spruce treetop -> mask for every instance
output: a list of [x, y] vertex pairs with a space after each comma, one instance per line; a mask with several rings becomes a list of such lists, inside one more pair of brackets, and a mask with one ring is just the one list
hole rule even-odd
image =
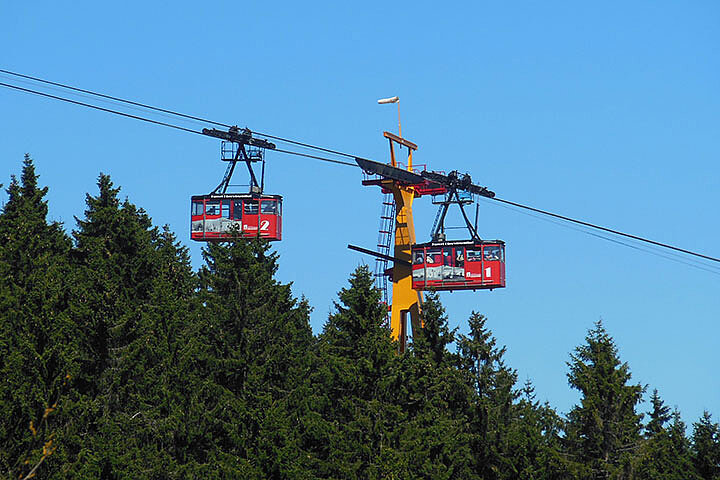
[[426, 351], [431, 354], [434, 362], [439, 365], [449, 358], [449, 354], [447, 350], [447, 346], [454, 342], [457, 329], [450, 329], [448, 325], [448, 319], [444, 308], [440, 302], [439, 297], [437, 293], [428, 293], [422, 306], [422, 312], [423, 328], [418, 332], [414, 332], [413, 349], [416, 354]]
[[712, 421], [712, 416], [708, 411], [704, 411], [699, 420], [693, 424], [692, 443], [693, 462], [698, 473], [705, 479], [715, 480], [720, 479], [720, 425]]
[[590, 467], [595, 478], [603, 478], [614, 475], [628, 467], [632, 453], [639, 446], [642, 415], [636, 413], [635, 409], [646, 387], [638, 384], [629, 384], [631, 377], [629, 366], [620, 361], [617, 348], [614, 341], [605, 329], [601, 321], [597, 321], [585, 338], [586, 343], [577, 347], [571, 355], [570, 369], [567, 375], [570, 386], [580, 391], [582, 395], [580, 405], [576, 405], [568, 415], [567, 440], [570, 452], [575, 455]]
[[[339, 301], [334, 303], [336, 312], [331, 315], [324, 327], [322, 337], [334, 337], [334, 344], [350, 347], [366, 338], [369, 334], [385, 336], [389, 336], [389, 329], [383, 326], [386, 315], [385, 308], [380, 301], [380, 293], [374, 286], [372, 275], [367, 265], [361, 265], [351, 275], [348, 287], [342, 288], [338, 294]], [[336, 342], [341, 339], [340, 343]]]
[[652, 411], [649, 413], [650, 419], [646, 427], [647, 436], [651, 437], [665, 430], [664, 426], [672, 417], [670, 411], [670, 407], [665, 405], [658, 393], [657, 389], [654, 389], [651, 398]]
[[45, 222], [48, 211], [47, 201], [44, 198], [48, 191], [48, 187], [38, 188], [38, 180], [39, 176], [35, 172], [34, 163], [30, 155], [26, 153], [24, 159], [20, 183], [14, 175], [11, 176], [11, 182], [7, 191], [9, 198], [3, 212], [4, 216], [15, 218], [21, 216], [32, 218], [40, 219]]

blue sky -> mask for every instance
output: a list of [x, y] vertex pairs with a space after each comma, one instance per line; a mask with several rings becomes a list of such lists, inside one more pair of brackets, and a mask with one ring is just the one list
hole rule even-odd
[[[362, 2], [216, 2], [211, 4], [138, 2], [104, 3], [80, 1], [69, 4], [5, 2], [0, 5], [0, 67], [385, 161], [388, 147], [380, 132], [397, 129], [395, 107], [376, 105], [376, 98], [400, 95], [404, 136], [419, 145], [415, 161], [435, 170], [464, 170], [502, 197], [719, 257], [720, 149], [720, 6], [715, 2], [515, 2]], [[470, 311], [483, 312], [500, 344], [508, 345], [507, 363], [534, 382], [539, 397], [566, 413], [579, 397], [567, 387], [566, 361], [596, 320], [602, 319], [637, 381], [658, 389], [666, 404], [678, 406], [688, 424], [696, 421], [705, 408], [720, 418], [719, 346], [720, 276], [482, 201], [480, 205], [480, 235], [507, 241], [508, 288], [491, 292], [442, 294], [452, 324], [464, 332]], [[207, 192], [219, 183], [224, 170], [217, 141], [0, 88], [0, 183], [19, 171], [24, 152], [33, 154], [42, 183], [49, 186], [50, 216], [72, 229], [84, 210], [85, 192], [94, 192], [98, 172], [109, 173], [124, 195], [147, 210], [157, 224], [168, 224], [190, 248], [195, 266], [201, 265], [200, 245], [189, 241], [189, 196]], [[347, 242], [372, 247], [377, 235], [380, 200], [378, 189], [362, 187], [358, 170], [269, 152], [266, 191], [285, 195], [284, 242], [276, 245], [282, 261], [278, 276], [313, 305], [312, 327], [318, 332], [352, 269], [369, 259], [346, 249]], [[418, 239], [427, 239], [436, 210], [424, 197], [414, 203]], [[198, 129], [206, 125], [189, 122], [182, 125]]]

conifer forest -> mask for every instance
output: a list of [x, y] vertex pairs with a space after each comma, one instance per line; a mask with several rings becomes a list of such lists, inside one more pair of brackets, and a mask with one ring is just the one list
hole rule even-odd
[[154, 225], [143, 208], [124, 198], [108, 176], [101, 174], [74, 226], [48, 220], [47, 187], [40, 183], [32, 159], [27, 155], [15, 178], [3, 179], [7, 196], [0, 219], [0, 478], [95, 479], [656, 479], [679, 480], [720, 479], [720, 427], [711, 412], [686, 421], [662, 399], [662, 386], [641, 384], [619, 354], [612, 335], [601, 322], [589, 323], [587, 333], [568, 354], [566, 379], [581, 399], [568, 413], [537, 400], [531, 381], [521, 382], [480, 311], [461, 321], [469, 327], [466, 335], [452, 329], [438, 295], [428, 294], [422, 310], [424, 326], [403, 355], [393, 343], [373, 276], [366, 266], [350, 272], [319, 335], [312, 334], [309, 303], [274, 278], [280, 260], [265, 240], [207, 243], [203, 266], [194, 271], [187, 250], [170, 229]]

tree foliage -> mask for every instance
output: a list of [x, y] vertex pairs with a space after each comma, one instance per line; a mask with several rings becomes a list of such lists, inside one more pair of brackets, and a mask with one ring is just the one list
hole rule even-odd
[[701, 478], [711, 480], [716, 480], [720, 478], [720, 427], [717, 423], [712, 421], [712, 417], [709, 412], [704, 411], [700, 419], [693, 424], [692, 443], [692, 460], [697, 472]]
[[[691, 460], [689, 449], [689, 442], [685, 435], [685, 426], [677, 410], [669, 414], [669, 408], [664, 405], [655, 389], [651, 398], [653, 409], [650, 415], [651, 419], [646, 428], [648, 432], [648, 439], [643, 443], [636, 460], [635, 470], [637, 479], [680, 480], [694, 480], [702, 478], [695, 473]], [[673, 420], [667, 429], [663, 426], [668, 420]]]
[[386, 312], [368, 267], [360, 266], [350, 276], [318, 336], [311, 333], [309, 301], [293, 296], [292, 286], [276, 280], [279, 257], [261, 238], [209, 244], [203, 249], [203, 266], [194, 272], [188, 251], [168, 228], [155, 226], [145, 211], [122, 197], [108, 175], [99, 175], [96, 193], [86, 195], [86, 210], [70, 237], [60, 223], [48, 221], [47, 187], [40, 187], [32, 158], [25, 156], [20, 179], [11, 178], [0, 218], [0, 465], [0, 479], [30, 474], [45, 478], [456, 479], [480, 480], [633, 478], [640, 479], [720, 479], [720, 431], [707, 411], [693, 426], [690, 439], [678, 411], [671, 412], [654, 389], [646, 426], [637, 410], [645, 388], [631, 382], [629, 366], [621, 361], [614, 341], [599, 321], [570, 356], [568, 382], [582, 397], [565, 419], [547, 402], [538, 401], [530, 379], [519, 386], [517, 372], [505, 362], [506, 348], [493, 336], [488, 318], [474, 311], [466, 322], [449, 319], [437, 294], [428, 294], [422, 308], [423, 328], [414, 333], [406, 352], [400, 355], [387, 324]]
[[614, 341], [606, 331], [601, 321], [597, 321], [585, 338], [586, 343], [576, 348], [569, 363], [568, 383], [582, 394], [581, 402], [571, 410], [568, 416], [567, 443], [569, 452], [588, 469], [591, 478], [627, 478], [631, 473], [631, 458], [639, 446], [642, 415], [635, 412], [636, 406], [641, 400], [644, 387], [638, 384], [629, 384], [631, 377], [629, 366], [621, 362]]
[[72, 300], [68, 294], [70, 240], [59, 223], [47, 221], [48, 207], [44, 199], [48, 187], [40, 188], [32, 159], [26, 154], [23, 164], [21, 179], [12, 178], [7, 192], [9, 197], [0, 216], [0, 375], [0, 419], [0, 471], [6, 472], [24, 469], [22, 462], [37, 458], [38, 443], [37, 436], [49, 435], [48, 429], [38, 432], [39, 424], [48, 425], [48, 415], [57, 408], [56, 402], [67, 381], [67, 376], [78, 373], [78, 329], [69, 316]]

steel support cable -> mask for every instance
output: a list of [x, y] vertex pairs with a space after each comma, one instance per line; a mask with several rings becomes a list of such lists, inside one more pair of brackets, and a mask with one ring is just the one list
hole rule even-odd
[[559, 219], [610, 233], [654, 245], [701, 258], [720, 263], [720, 259], [663, 243], [655, 241], [642, 237], [626, 233], [616, 230], [557, 214], [496, 197], [490, 199], [503, 203]]
[[670, 261], [672, 261], [717, 275], [720, 275], [720, 269], [712, 265], [700, 263], [696, 261], [685, 261], [679, 258], [679, 255], [674, 255], [660, 253], [659, 249], [643, 248], [637, 245], [615, 239], [596, 233], [579, 229], [578, 230], [592, 236], [636, 250], [660, 257]]
[[[76, 87], [69, 85], [11, 71], [0, 69], [0, 73], [14, 76], [83, 93], [143, 108], [192, 120], [216, 125], [228, 128], [232, 128], [232, 125], [204, 118], [186, 114], [171, 110], [162, 108], [93, 91]], [[285, 138], [260, 132], [253, 131], [254, 134], [279, 141], [338, 155], [350, 158], [355, 158], [355, 156], [347, 153]]]
[[89, 90], [79, 88], [68, 85], [14, 72], [2, 69], [0, 69], [0, 73], [11, 75], [27, 79], [46, 84], [64, 88], [75, 91], [96, 96], [107, 99], [132, 105], [156, 111], [206, 123], [209, 123], [229, 128], [232, 126], [226, 124], [199, 117], [193, 116], [170, 110], [152, 106], [150, 105], [121, 98]]
[[122, 112], [115, 110], [86, 103], [42, 92], [13, 85], [0, 82], [0, 86], [9, 88], [58, 100], [77, 105], [83, 106], [102, 111], [142, 121], [172, 128], [200, 135], [205, 135], [201, 132], [176, 125]]
[[566, 223], [539, 215], [506, 205], [501, 204], [497, 204], [497, 206], [546, 222], [568, 229], [585, 234], [643, 252], [715, 274], [720, 276], [720, 267], [706, 263], [699, 259], [688, 258], [685, 254], [671, 252], [661, 253], [665, 251], [657, 247], [650, 246], [646, 248], [626, 242], [598, 233], [593, 232], [586, 228], [582, 228]]
[[[318, 150], [354, 159], [358, 155], [353, 155], [335, 150], [330, 149], [309, 144], [276, 136], [256, 131], [251, 131], [255, 134], [261, 136], [288, 143], [304, 147]], [[352, 165], [356, 166], [355, 164]]]
[[[122, 111], [139, 112], [138, 115], [151, 113], [155, 116], [161, 117], [158, 119], [166, 118], [170, 121], [179, 120], [174, 115], [158, 112], [150, 112], [145, 108], [132, 105], [126, 105], [112, 100], [83, 93], [69, 91], [65, 88], [41, 85], [42, 92], [59, 95], [65, 98], [70, 98], [91, 103], [94, 105], [103, 105], [109, 108], [118, 107], [122, 107]], [[37, 82], [20, 78], [17, 79], [13, 78], [10, 83], [17, 86], [24, 86], [31, 89], [38, 88]], [[207, 125], [204, 122], [194, 121], [196, 124]], [[3, 75], [0, 71], [0, 81], [5, 80]]]
[[287, 150], [280, 149], [275, 149], [271, 150], [277, 152], [306, 157], [309, 158], [328, 162], [343, 165], [354, 167], [358, 167], [357, 163], [352, 163], [339, 160], [336, 160], [318, 156], [313, 155], [300, 152], [296, 152]]
[[[654, 245], [719, 263], [720, 259], [652, 240], [575, 219], [514, 202], [494, 197], [493, 200], [511, 205], [563, 220]], [[0, 73], [11, 75], [76, 91], [165, 113], [197, 121], [205, 122], [229, 128], [230, 125], [153, 106], [91, 91], [56, 82], [45, 80], [40, 78], [0, 69]], [[38, 95], [119, 115], [196, 134], [203, 135], [202, 132], [175, 125], [90, 104], [21, 87], [0, 82], [0, 86]], [[342, 152], [259, 132], [252, 132], [258, 135], [289, 143], [338, 155], [354, 158], [357, 156]], [[276, 149], [278, 152], [300, 156], [343, 165], [357, 167], [355, 163], [340, 161], [298, 152]]]
[[[205, 136], [201, 131], [189, 129], [184, 127], [139, 116], [79, 101], [18, 86], [0, 82], [1, 86], [57, 100], [106, 112], [158, 125], [172, 128], [187, 132]], [[355, 167], [359, 167], [354, 163], [346, 162], [303, 153], [280, 149], [273, 149], [277, 152], [300, 156], [332, 163]]]

